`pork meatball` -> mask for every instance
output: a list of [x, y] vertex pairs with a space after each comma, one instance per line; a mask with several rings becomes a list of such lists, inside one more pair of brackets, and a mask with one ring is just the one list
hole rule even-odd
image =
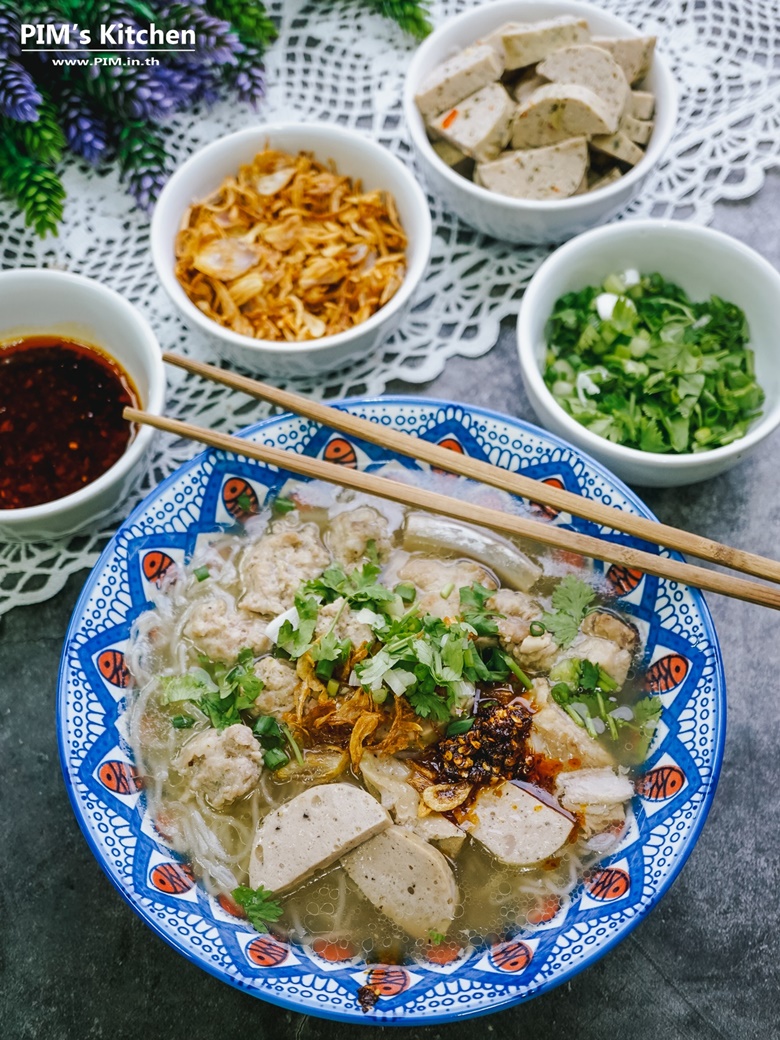
[[265, 616], [283, 613], [293, 605], [295, 595], [302, 583], [317, 578], [330, 563], [330, 556], [320, 540], [319, 531], [315, 524], [305, 524], [298, 528], [281, 523], [247, 550], [241, 565], [244, 594], [241, 600], [242, 606]]
[[247, 794], [255, 788], [259, 781], [263, 765], [263, 752], [249, 727], [239, 723], [220, 731], [210, 728], [196, 733], [184, 746], [173, 763], [176, 770], [186, 778], [190, 788], [194, 793], [201, 794], [214, 809], [221, 809]]
[[388, 530], [388, 523], [384, 516], [369, 506], [360, 506], [355, 509], [339, 513], [331, 520], [328, 541], [329, 546], [336, 560], [349, 570], [368, 557], [368, 545], [372, 542], [379, 561], [386, 559], [392, 548]]
[[196, 649], [213, 660], [233, 662], [242, 648], [249, 647], [256, 654], [264, 653], [271, 649], [271, 643], [265, 633], [266, 625], [259, 617], [245, 610], [233, 607], [232, 602], [223, 596], [214, 595], [196, 601], [183, 628], [183, 635], [194, 644]]
[[263, 683], [263, 689], [254, 702], [254, 708], [258, 714], [269, 715], [280, 718], [295, 707], [295, 691], [299, 680], [294, 667], [286, 661], [267, 656], [257, 662], [253, 670]]

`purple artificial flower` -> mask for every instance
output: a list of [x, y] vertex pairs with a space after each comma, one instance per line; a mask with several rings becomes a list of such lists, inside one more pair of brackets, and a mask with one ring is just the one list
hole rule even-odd
[[20, 52], [20, 25], [18, 20], [9, 11], [0, 9], [0, 58], [5, 58], [18, 56]]
[[176, 3], [162, 7], [161, 15], [179, 30], [191, 30], [195, 32], [196, 48], [193, 54], [181, 53], [176, 57], [178, 61], [186, 63], [201, 63], [206, 62], [216, 65], [237, 65], [237, 57], [244, 49], [237, 34], [228, 22], [211, 15], [200, 8], [189, 3]]
[[124, 179], [129, 191], [137, 201], [139, 208], [146, 212], [150, 211], [166, 180], [165, 171], [158, 168], [150, 169], [141, 168], [129, 170], [126, 174]]
[[91, 66], [88, 73], [91, 83], [91, 93], [101, 100], [110, 104], [128, 118], [154, 122], [158, 122], [190, 105], [199, 88], [199, 81], [190, 68], [174, 68], [162, 64], [157, 66]]
[[230, 84], [236, 92], [239, 100], [251, 104], [255, 109], [265, 94], [265, 75], [261, 52], [255, 47], [246, 47], [244, 53], [240, 56], [237, 67], [232, 73], [230, 80]]
[[74, 153], [92, 165], [97, 165], [104, 157], [107, 147], [107, 128], [105, 123], [89, 106], [82, 98], [72, 91], [68, 91], [60, 100], [60, 117], [68, 148]]
[[220, 66], [206, 64], [198, 65], [178, 64], [171, 64], [171, 68], [184, 70], [191, 77], [197, 80], [197, 86], [191, 96], [191, 104], [202, 103], [210, 107], [223, 97], [223, 87], [224, 77]]
[[23, 66], [12, 60], [0, 61], [0, 113], [17, 122], [35, 122], [38, 118], [42, 98], [31, 75]]

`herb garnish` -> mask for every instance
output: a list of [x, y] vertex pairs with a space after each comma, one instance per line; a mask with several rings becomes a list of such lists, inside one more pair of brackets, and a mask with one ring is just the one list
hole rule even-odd
[[489, 589], [478, 582], [474, 582], [471, 586], [464, 587], [459, 590], [461, 613], [464, 622], [472, 626], [478, 635], [483, 636], [497, 635], [498, 631], [496, 619], [502, 615], [486, 609], [486, 600], [493, 595], [495, 590]]
[[304, 595], [320, 597], [322, 604], [331, 603], [342, 596], [352, 606], [369, 606], [373, 605], [379, 609], [399, 599], [396, 593], [375, 581], [382, 569], [376, 562], [368, 562], [347, 574], [340, 565], [334, 564], [327, 568], [319, 578], [305, 583], [302, 590]]
[[542, 618], [543, 625], [561, 647], [565, 648], [571, 644], [578, 632], [580, 624], [591, 609], [590, 605], [595, 598], [595, 593], [592, 587], [574, 575], [566, 575], [555, 589], [551, 598], [554, 612], [545, 613]]
[[300, 657], [310, 649], [317, 622], [319, 610], [319, 604], [315, 596], [308, 596], [299, 592], [294, 598], [294, 605], [298, 615], [298, 624], [294, 628], [291, 621], [287, 620], [282, 624], [276, 641], [277, 647], [282, 649], [290, 657], [296, 659]]
[[[213, 726], [219, 730], [243, 721], [239, 712], [249, 709], [263, 688], [262, 680], [255, 674], [253, 668], [254, 656], [251, 648], [244, 648], [239, 653], [235, 663], [231, 666], [202, 654], [198, 655], [199, 665], [183, 675], [161, 677], [164, 701], [169, 704], [184, 701], [194, 701], [208, 716]], [[184, 724], [175, 720], [183, 717], [175, 716], [171, 723], [177, 728], [186, 728]]]
[[[612, 274], [601, 286], [563, 295], [556, 303], [549, 323], [545, 381], [560, 405], [583, 426], [608, 440], [645, 451], [664, 453], [698, 452], [725, 445], [745, 435], [751, 422], [760, 415], [765, 394], [755, 380], [753, 352], [748, 346], [750, 332], [742, 309], [716, 296], [701, 302], [692, 302], [683, 289], [654, 273], [627, 287], [625, 277]], [[603, 290], [617, 297], [610, 317], [600, 318], [597, 307]]]
[[268, 932], [267, 924], [275, 922], [283, 915], [283, 909], [280, 903], [273, 899], [273, 893], [260, 885], [256, 890], [246, 886], [240, 886], [232, 891], [232, 898], [245, 910], [248, 919], [254, 928], [259, 932]]
[[295, 502], [290, 499], [282, 497], [277, 497], [272, 504], [272, 508], [275, 513], [284, 515], [296, 509], [297, 507]]
[[[551, 696], [576, 724], [584, 728], [594, 738], [601, 732], [606, 731], [614, 742], [618, 740], [620, 730], [628, 728], [634, 731], [649, 744], [662, 709], [660, 698], [654, 696], [643, 698], [630, 707], [632, 717], [628, 719], [622, 716], [627, 706], [620, 706], [614, 694], [619, 686], [604, 669], [590, 661], [567, 658], [557, 663], [550, 672]], [[596, 720], [600, 720], [601, 725], [596, 725]]]
[[289, 747], [300, 766], [304, 763], [303, 755], [288, 726], [271, 716], [260, 716], [255, 722], [253, 728], [254, 735], [261, 745], [264, 751], [264, 765], [273, 772], [290, 762], [290, 757], [284, 747]]
[[[356, 665], [355, 674], [358, 682], [380, 703], [386, 698], [388, 688], [396, 696], [405, 696], [419, 716], [447, 723], [458, 706], [473, 697], [478, 682], [501, 682], [520, 670], [496, 647], [479, 648], [476, 643], [477, 636], [497, 634], [496, 618], [501, 616], [487, 610], [485, 604], [492, 591], [476, 583], [460, 590], [462, 619], [441, 619], [431, 615], [422, 616], [413, 608], [400, 618], [388, 618], [386, 626], [374, 629], [383, 645], [375, 654]], [[529, 682], [523, 674], [520, 682]]]

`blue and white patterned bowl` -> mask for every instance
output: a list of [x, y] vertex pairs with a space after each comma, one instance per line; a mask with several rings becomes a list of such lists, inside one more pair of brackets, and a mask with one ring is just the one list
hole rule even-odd
[[[664, 704], [662, 720], [642, 772], [625, 836], [585, 884], [580, 884], [551, 919], [443, 965], [422, 960], [389, 969], [354, 960], [332, 961], [256, 933], [195, 884], [186, 863], [167, 846], [147, 815], [144, 795], [122, 727], [127, 677], [123, 658], [133, 618], [149, 607], [150, 579], [163, 554], [178, 564], [188, 559], [200, 534], [233, 524], [223, 493], [228, 481], [247, 481], [260, 501], [274, 496], [287, 476], [252, 460], [210, 451], [192, 460], [161, 484], [120, 528], [91, 574], [74, 613], [62, 656], [58, 698], [58, 727], [63, 770], [76, 815], [90, 845], [109, 878], [148, 925], [189, 960], [236, 987], [284, 1007], [328, 1018], [384, 1024], [431, 1024], [499, 1010], [559, 985], [596, 960], [632, 929], [671, 885], [697, 840], [712, 800], [721, 763], [725, 726], [725, 688], [720, 652], [708, 609], [698, 593], [674, 583], [613, 568], [606, 574], [624, 611], [646, 632], [646, 665]], [[456, 441], [465, 453], [542, 480], [559, 481], [569, 490], [634, 513], [649, 516], [643, 504], [608, 471], [553, 436], [526, 423], [474, 407], [416, 398], [388, 398], [343, 404], [352, 413], [437, 443]], [[245, 430], [244, 437], [320, 458], [338, 434], [288, 414]], [[394, 456], [362, 441], [353, 444], [359, 468], [374, 468]], [[357, 1001], [358, 988], [370, 983], [381, 996], [367, 1016]], [[562, 514], [550, 521], [590, 532], [594, 526]], [[612, 535], [624, 544], [635, 544], [627, 535]], [[420, 468], [409, 460], [396, 457], [403, 466]]]

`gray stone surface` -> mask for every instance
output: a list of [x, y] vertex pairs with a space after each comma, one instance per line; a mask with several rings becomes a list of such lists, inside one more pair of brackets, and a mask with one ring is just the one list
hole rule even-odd
[[[59, 765], [54, 720], [55, 687], [61, 644], [85, 574], [74, 576], [55, 599], [40, 606], [14, 609], [0, 621], [0, 1036], [5, 1040], [74, 1040], [163, 1037], [176, 1040], [293, 1037], [299, 1040], [377, 1035], [369, 1026], [346, 1027], [280, 1010], [234, 990], [192, 966], [154, 935], [118, 896], [91, 855], [70, 810]], [[779, 1037], [780, 883], [778, 769], [780, 738], [780, 624], [775, 613], [712, 596], [709, 601], [722, 644], [729, 691], [729, 715], [723, 772], [711, 816], [685, 869], [657, 908], [621, 945], [571, 983], [526, 1004], [478, 1022], [396, 1031], [396, 1036], [465, 1040], [479, 1033], [505, 1037], [655, 1040], [742, 1040]], [[780, 504], [776, 437], [737, 469], [718, 479], [681, 490], [645, 492], [644, 498], [661, 519], [767, 555], [778, 555]], [[445, 373], [430, 386], [394, 389], [468, 401], [533, 420], [515, 365], [513, 323], [505, 323], [498, 346], [482, 360], [451, 360]], [[760, 195], [745, 203], [718, 206], [715, 224], [754, 246], [776, 265], [780, 263], [780, 176], [773, 175]]]

